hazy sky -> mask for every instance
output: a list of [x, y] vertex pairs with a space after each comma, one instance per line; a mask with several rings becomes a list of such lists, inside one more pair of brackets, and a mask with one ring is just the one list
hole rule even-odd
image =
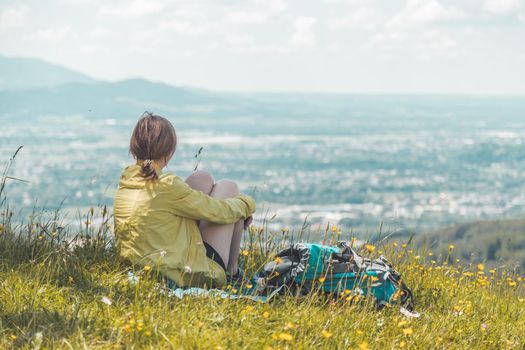
[[101, 79], [114, 80], [131, 77], [141, 77], [181, 85], [189, 85], [224, 90], [271, 90], [375, 92], [506, 93], [525, 94], [525, 0], [187, 0], [0, 0], [0, 54], [37, 57], [75, 69]]

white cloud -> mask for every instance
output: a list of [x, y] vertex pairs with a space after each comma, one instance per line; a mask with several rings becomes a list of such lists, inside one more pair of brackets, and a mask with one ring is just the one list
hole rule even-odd
[[39, 29], [33, 34], [33, 38], [37, 40], [52, 43], [59, 43], [64, 41], [69, 38], [77, 38], [77, 36], [72, 30], [70, 26], [66, 25], [59, 28], [55, 28]]
[[30, 10], [28, 6], [23, 4], [18, 4], [11, 7], [9, 7], [1, 11], [0, 12], [0, 26], [7, 27], [17, 27], [22, 25], [28, 22], [30, 15]]
[[94, 54], [100, 51], [101, 49], [102, 48], [98, 45], [94, 44], [88, 44], [84, 45], [79, 48], [79, 52], [81, 52], [85, 54]]
[[401, 27], [408, 26], [412, 24], [423, 23], [427, 23], [440, 21], [455, 20], [465, 18], [466, 14], [454, 6], [446, 6], [437, 0], [407, 0], [404, 9], [393, 16], [386, 24], [387, 27], [395, 27], [393, 26]]
[[97, 1], [95, 0], [60, 0], [60, 2], [67, 4], [74, 4], [72, 5], [84, 4], [93, 3]]
[[141, 16], [153, 14], [161, 12], [165, 8], [165, 4], [161, 2], [152, 0], [132, 0], [134, 1], [123, 3], [118, 5], [110, 4], [102, 6], [99, 10], [99, 15], [104, 16], [115, 16], [125, 18], [141, 17]]
[[458, 46], [456, 41], [449, 36], [440, 31], [436, 30], [431, 30], [423, 32], [420, 38], [420, 42], [418, 46], [423, 52], [428, 52], [428, 50], [435, 52], [449, 53], [452, 55], [456, 54], [454, 49]]
[[315, 46], [317, 41], [316, 32], [315, 34], [314, 27], [317, 22], [317, 19], [312, 17], [298, 17], [293, 21], [294, 32], [291, 40], [293, 45], [300, 46]]
[[226, 42], [231, 45], [236, 46], [240, 46], [251, 45], [254, 43], [254, 39], [251, 35], [243, 34], [240, 34], [236, 35], [231, 35], [227, 37]]
[[369, 30], [374, 29], [381, 21], [382, 17], [378, 11], [365, 6], [362, 6], [351, 12], [351, 13], [341, 17], [329, 19], [327, 22], [329, 28], [333, 29], [337, 29], [357, 27], [363, 28]]
[[386, 30], [388, 31], [381, 32], [374, 34], [371, 38], [363, 47], [366, 49], [377, 49], [385, 51], [391, 50], [398, 47], [400, 43], [401, 43], [405, 40], [405, 36], [402, 32], [394, 30]]
[[522, 0], [485, 0], [483, 6], [484, 9], [489, 12], [500, 15], [509, 14], [518, 9], [522, 6]]
[[281, 45], [275, 44], [250, 44], [250, 45], [235, 47], [231, 50], [237, 54], [252, 55], [272, 55], [279, 54], [277, 55], [287, 54], [292, 52], [291, 48]]
[[259, 4], [269, 11], [272, 12], [276, 13], [277, 12], [281, 12], [287, 9], [288, 5], [286, 1], [284, 0], [255, 0], [255, 4]]
[[163, 31], [170, 30], [183, 35], [198, 35], [203, 33], [206, 31], [206, 27], [192, 22], [180, 19], [172, 19], [168, 20], [164, 20], [160, 22], [158, 27], [159, 31]]
[[259, 24], [264, 22], [267, 20], [267, 16], [265, 13], [259, 12], [238, 11], [234, 11], [229, 14], [227, 18], [230, 22], [245, 24]]
[[95, 27], [89, 32], [89, 36], [96, 39], [100, 39], [107, 38], [112, 35], [112, 32], [111, 32], [107, 29], [104, 27]]

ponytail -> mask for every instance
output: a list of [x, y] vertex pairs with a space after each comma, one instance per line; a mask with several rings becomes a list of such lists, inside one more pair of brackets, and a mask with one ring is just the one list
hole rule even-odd
[[141, 175], [147, 180], [156, 180], [158, 179], [158, 175], [153, 165], [153, 160], [149, 159], [146, 160], [145, 159], [141, 166]]

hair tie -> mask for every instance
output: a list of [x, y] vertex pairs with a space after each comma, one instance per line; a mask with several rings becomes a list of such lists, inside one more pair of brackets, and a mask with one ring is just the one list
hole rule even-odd
[[158, 179], [158, 175], [154, 166], [153, 167], [154, 161], [150, 159], [146, 159], [141, 166], [142, 171], [142, 175], [147, 179], [150, 180], [154, 180]]

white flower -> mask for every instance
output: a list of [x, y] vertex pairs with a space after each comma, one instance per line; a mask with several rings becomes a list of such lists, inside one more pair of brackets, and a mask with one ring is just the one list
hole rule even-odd
[[165, 257], [167, 254], [168, 253], [164, 250], [161, 250], [163, 251], [159, 251], [161, 252], [159, 253], [161, 257]]
[[185, 266], [183, 270], [185, 272], [183, 273], [187, 273], [190, 274], [192, 271], [190, 267], [191, 266]]
[[112, 305], [112, 301], [106, 296], [103, 296], [101, 299], [101, 301], [109, 306]]
[[43, 341], [43, 336], [42, 332], [38, 332], [34, 335], [34, 339], [32, 341], [33, 345], [33, 349], [38, 350], [40, 349]]

